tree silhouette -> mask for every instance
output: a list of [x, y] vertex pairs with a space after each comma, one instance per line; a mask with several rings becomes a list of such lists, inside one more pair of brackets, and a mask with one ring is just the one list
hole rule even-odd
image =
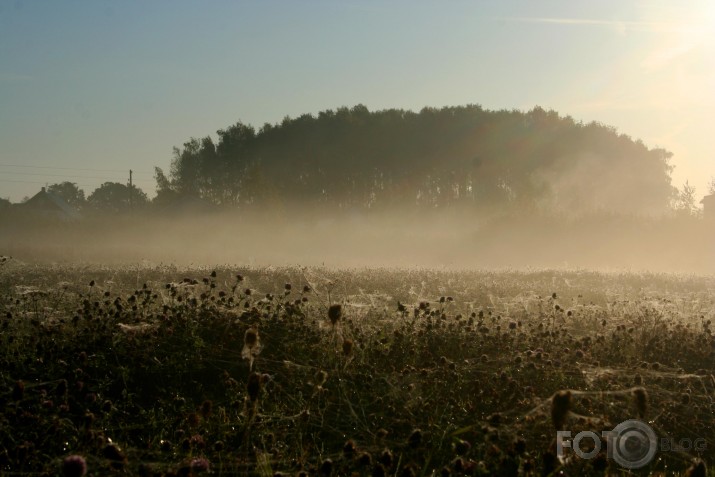
[[65, 181], [65, 182], [53, 184], [47, 187], [47, 191], [55, 194], [59, 196], [63, 199], [70, 205], [80, 210], [85, 204], [85, 194], [83, 190], [79, 189], [76, 183]]
[[259, 131], [240, 122], [219, 131], [217, 138], [191, 139], [174, 152], [169, 177], [157, 173], [158, 194], [194, 195], [218, 204], [242, 207], [259, 205], [279, 197], [283, 204], [297, 206], [312, 205], [336, 210], [373, 209], [397, 206], [416, 209], [506, 209], [531, 210], [535, 208], [578, 212], [606, 209], [630, 213], [655, 213], [667, 210], [675, 192], [671, 184], [670, 152], [660, 149], [651, 149], [606, 125], [594, 122], [585, 124], [538, 107], [526, 112], [511, 110], [488, 111], [477, 105], [422, 109], [419, 113], [397, 109], [371, 112], [363, 105], [286, 118], [279, 124], [262, 126]]
[[677, 191], [675, 202], [675, 209], [677, 213], [688, 216], [698, 214], [699, 209], [696, 203], [695, 195], [697, 190], [686, 181], [682, 188]]
[[133, 185], [130, 187], [121, 183], [111, 182], [106, 182], [93, 191], [87, 199], [87, 203], [94, 209], [98, 211], [109, 212], [125, 212], [131, 210], [131, 207], [141, 208], [148, 204], [148, 199], [146, 194], [140, 189]]

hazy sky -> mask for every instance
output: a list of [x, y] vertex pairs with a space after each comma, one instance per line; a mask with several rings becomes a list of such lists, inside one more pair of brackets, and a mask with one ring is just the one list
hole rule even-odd
[[661, 146], [674, 152], [674, 183], [681, 186], [687, 178], [701, 196], [715, 171], [715, 1], [618, 0], [597, 2], [584, 0], [402, 1], [216, 1], [12, 1], [0, 0], [0, 196], [15, 201], [35, 193], [43, 184], [72, 180], [88, 193], [107, 179], [126, 182], [129, 168], [136, 170], [135, 182], [152, 196], [154, 192], [153, 166], [169, 167], [172, 148], [191, 138], [210, 134], [239, 120], [257, 126], [300, 114], [362, 103], [372, 110], [393, 107], [418, 110], [424, 107], [478, 103], [489, 109], [531, 109], [535, 104], [581, 120], [604, 122], [652, 147]]

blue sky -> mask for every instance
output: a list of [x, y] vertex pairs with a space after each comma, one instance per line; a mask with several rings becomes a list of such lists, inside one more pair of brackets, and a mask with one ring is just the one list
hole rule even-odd
[[393, 107], [418, 110], [424, 107], [477, 103], [491, 109], [532, 109], [536, 104], [585, 121], [598, 120], [650, 145], [664, 147], [674, 152], [674, 183], [681, 186], [687, 179], [702, 194], [715, 171], [711, 123], [715, 100], [715, 2], [550, 0], [544, 1], [264, 1], [0, 1], [0, 196], [17, 202], [46, 183], [74, 180], [88, 193], [106, 180], [126, 181], [128, 168], [136, 170], [135, 182], [152, 196], [154, 189], [153, 166], [168, 167], [173, 146], [179, 146], [190, 137], [206, 136], [239, 120], [259, 126], [288, 116], [362, 103], [372, 110]]

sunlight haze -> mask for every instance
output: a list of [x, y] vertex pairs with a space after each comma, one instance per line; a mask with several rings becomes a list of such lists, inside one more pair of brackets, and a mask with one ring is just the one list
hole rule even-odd
[[0, 475], [300, 476], [715, 476], [715, 153], [715, 0], [153, 0], [0, 0]]
[[418, 111], [425, 106], [480, 104], [487, 109], [530, 109], [537, 105], [585, 122], [600, 121], [652, 147], [663, 147], [673, 152], [673, 185], [680, 187], [688, 180], [702, 197], [715, 170], [710, 114], [715, 104], [715, 4], [707, 1], [678, 2], [672, 1], [537, 2], [515, 0], [467, 2], [219, 2], [86, 2], [0, 1], [0, 196], [17, 202], [48, 184], [68, 180], [78, 183], [88, 194], [104, 181], [127, 182], [129, 168], [135, 169], [134, 182], [152, 197], [155, 191], [153, 165], [168, 169], [173, 146], [180, 146], [191, 137], [204, 137], [239, 120], [257, 127], [306, 113], [362, 103], [372, 111], [392, 107]]

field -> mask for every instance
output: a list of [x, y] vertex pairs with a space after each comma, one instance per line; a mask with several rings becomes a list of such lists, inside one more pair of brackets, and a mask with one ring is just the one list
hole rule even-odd
[[[652, 462], [634, 474], [682, 474], [700, 458], [712, 466], [715, 446], [715, 340], [711, 322], [715, 317], [715, 278], [658, 274], [610, 274], [581, 271], [444, 271], [426, 270], [214, 267], [206, 268], [30, 265], [5, 257], [0, 264], [0, 474], [82, 475], [85, 464], [89, 475], [371, 475], [595, 475], [628, 473], [603, 451], [592, 459], [581, 459], [569, 450], [557, 457], [556, 430], [602, 432], [627, 419], [643, 419], [661, 438], [685, 448], [658, 452]], [[584, 438], [580, 446], [585, 450], [594, 442]], [[700, 465], [692, 475], [706, 475]]]

